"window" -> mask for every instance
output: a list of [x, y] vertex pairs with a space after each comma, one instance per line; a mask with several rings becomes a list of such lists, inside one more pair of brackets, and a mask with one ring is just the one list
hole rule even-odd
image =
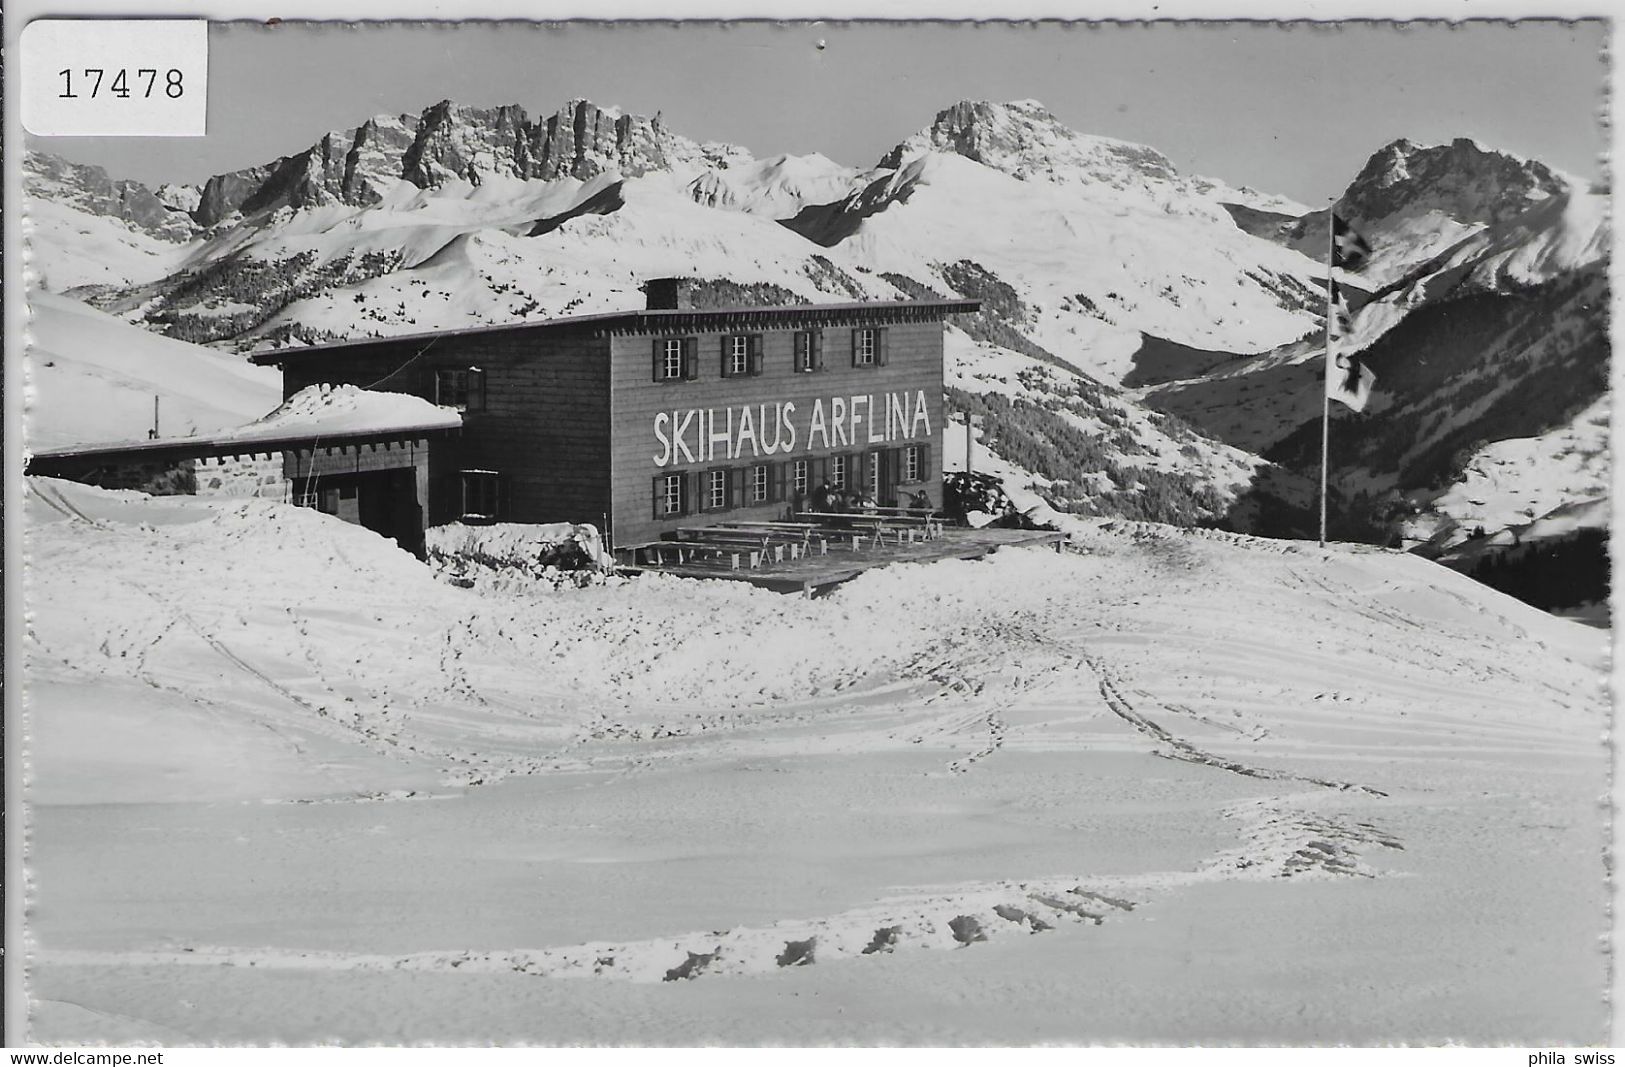
[[857, 333], [854, 352], [854, 364], [861, 366], [874, 365], [876, 358], [875, 330], [870, 329], [859, 329]]
[[922, 462], [921, 450], [918, 445], [905, 446], [903, 458], [903, 481], [911, 483], [922, 480]]
[[664, 382], [696, 380], [698, 363], [695, 338], [660, 338], [653, 341], [653, 380]]
[[655, 492], [654, 513], [656, 518], [680, 517], [686, 513], [685, 502], [685, 475], [681, 472], [659, 475], [655, 480]]
[[822, 348], [822, 334], [817, 331], [799, 331], [794, 334], [794, 372], [799, 373], [811, 373], [823, 369]]
[[720, 468], [707, 471], [707, 486], [706, 509], [711, 510], [719, 510], [728, 508], [728, 471]]
[[847, 475], [848, 457], [844, 455], [835, 455], [830, 457], [829, 464], [829, 482], [835, 489], [846, 489]]
[[465, 470], [461, 472], [462, 490], [462, 519], [496, 519], [499, 506], [499, 487], [500, 477], [497, 472], [481, 470]]
[[769, 466], [764, 464], [752, 467], [749, 486], [749, 498], [752, 503], [762, 503], [770, 500], [770, 490], [771, 484]]
[[881, 473], [881, 453], [877, 450], [869, 452], [868, 477], [867, 484], [869, 495], [877, 501], [880, 495]]
[[805, 496], [809, 488], [809, 467], [806, 459], [792, 460], [791, 468], [792, 491], [795, 496]]
[[887, 331], [882, 328], [857, 328], [852, 331], [852, 366], [857, 367], [869, 367], [886, 365], [888, 361]]
[[725, 378], [757, 375], [761, 374], [761, 335], [724, 335], [721, 339], [721, 376]]
[[476, 367], [465, 368], [438, 368], [435, 373], [435, 404], [460, 411], [484, 411], [484, 371]]

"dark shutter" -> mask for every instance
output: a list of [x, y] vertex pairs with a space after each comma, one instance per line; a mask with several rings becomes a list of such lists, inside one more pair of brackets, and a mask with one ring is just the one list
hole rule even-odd
[[698, 380], [698, 363], [697, 338], [685, 338], [683, 341], [685, 380]]
[[468, 373], [468, 382], [467, 411], [484, 411], [486, 407], [486, 374], [484, 370], [471, 368]]
[[786, 499], [789, 480], [789, 471], [791, 460], [773, 464], [770, 473], [770, 500], [774, 502], [782, 502]]
[[727, 508], [736, 508], [744, 505], [748, 498], [745, 491], [746, 482], [745, 477], [750, 468], [744, 467], [735, 467], [728, 472], [729, 485], [728, 490]]
[[653, 380], [658, 381], [664, 380], [664, 343], [662, 339], [656, 338], [653, 342]]
[[810, 331], [810, 341], [813, 355], [812, 366], [815, 371], [822, 370], [824, 365], [823, 350], [823, 332], [820, 328]]
[[875, 331], [876, 339], [876, 362], [882, 366], [887, 365], [889, 359], [888, 328], [880, 328]]
[[919, 481], [928, 483], [933, 477], [931, 465], [931, 447], [929, 444], [920, 445], [920, 460]]
[[732, 377], [731, 364], [731, 336], [723, 335], [720, 339], [720, 374], [722, 378]]
[[762, 372], [762, 343], [763, 339], [760, 334], [750, 335], [748, 339], [749, 359], [749, 373], [754, 376], [759, 376]]
[[705, 501], [703, 480], [705, 476], [703, 470], [690, 473], [686, 478], [684, 485], [685, 492], [682, 511], [683, 515], [695, 514], [702, 510]]
[[663, 507], [665, 474], [654, 476], [653, 483], [653, 510], [652, 515], [654, 519], [658, 520], [665, 517]]
[[[901, 447], [883, 450], [883, 485], [887, 495], [892, 498], [890, 506], [895, 506], [901, 502], [897, 487], [902, 483], [902, 462], [903, 456]], [[879, 501], [885, 505], [887, 501]]]
[[862, 329], [858, 328], [854, 328], [851, 332], [851, 365], [854, 367], [860, 366], [859, 357], [861, 341]]

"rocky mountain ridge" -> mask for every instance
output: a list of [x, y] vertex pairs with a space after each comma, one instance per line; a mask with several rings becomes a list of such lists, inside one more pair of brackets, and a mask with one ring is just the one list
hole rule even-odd
[[233, 218], [286, 207], [299, 208], [338, 203], [357, 207], [376, 204], [400, 182], [428, 190], [450, 181], [480, 182], [493, 176], [550, 181], [565, 177], [585, 181], [610, 171], [632, 177], [654, 170], [723, 168], [750, 158], [743, 150], [724, 144], [699, 144], [666, 128], [658, 114], [650, 119], [576, 98], [552, 114], [532, 121], [518, 104], [482, 108], [442, 101], [415, 115], [377, 115], [350, 129], [329, 132], [306, 150], [263, 164], [213, 176], [197, 188], [195, 205], [185, 186], [170, 186], [168, 202], [204, 230]]

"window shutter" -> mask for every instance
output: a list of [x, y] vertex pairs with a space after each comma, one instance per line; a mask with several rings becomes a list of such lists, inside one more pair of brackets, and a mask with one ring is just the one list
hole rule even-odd
[[928, 482], [934, 479], [931, 465], [931, 446], [927, 444], [919, 445], [920, 451], [920, 481]]
[[859, 357], [862, 329], [854, 328], [851, 332], [851, 365], [855, 367], [859, 366]]
[[484, 370], [471, 368], [468, 375], [468, 398], [467, 411], [484, 411], [486, 407], [486, 374]]
[[810, 332], [810, 342], [813, 354], [812, 365], [814, 370], [822, 370], [824, 365], [823, 360], [823, 330], [815, 329]]
[[683, 343], [685, 366], [685, 380], [698, 380], [698, 363], [697, 338], [684, 338]]
[[828, 474], [827, 459], [823, 457], [809, 458], [808, 465], [808, 489], [809, 493], [818, 488], [827, 478]]
[[731, 367], [730, 348], [731, 336], [723, 335], [720, 339], [720, 376], [724, 378], [731, 377]]
[[689, 474], [686, 478], [684, 484], [685, 495], [681, 514], [686, 515], [693, 514], [703, 510], [705, 498], [702, 493], [704, 473], [698, 471]]
[[781, 502], [786, 499], [789, 480], [789, 470], [791, 461], [784, 461], [773, 465], [770, 475], [770, 500], [774, 502]]
[[745, 489], [746, 485], [745, 478], [748, 468], [742, 467], [736, 467], [728, 472], [729, 485], [727, 501], [725, 507], [734, 508], [742, 506], [747, 500]]
[[664, 518], [663, 508], [665, 475], [656, 475], [653, 480], [653, 508], [652, 517], [657, 520]]
[[748, 340], [749, 350], [749, 373], [754, 376], [759, 376], [762, 372], [762, 338], [760, 334], [750, 336]]
[[660, 381], [664, 379], [664, 344], [662, 339], [656, 338], [653, 342], [653, 380]]
[[876, 335], [876, 359], [878, 364], [882, 366], [887, 365], [889, 358], [889, 347], [888, 342], [889, 328], [880, 328], [875, 331]]

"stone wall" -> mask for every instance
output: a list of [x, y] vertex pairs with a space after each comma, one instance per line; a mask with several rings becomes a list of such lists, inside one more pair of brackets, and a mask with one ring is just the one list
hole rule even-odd
[[290, 499], [289, 483], [284, 473], [284, 460], [281, 451], [268, 454], [203, 458], [187, 461], [191, 468], [195, 495], [215, 497], [258, 497], [282, 500]]

